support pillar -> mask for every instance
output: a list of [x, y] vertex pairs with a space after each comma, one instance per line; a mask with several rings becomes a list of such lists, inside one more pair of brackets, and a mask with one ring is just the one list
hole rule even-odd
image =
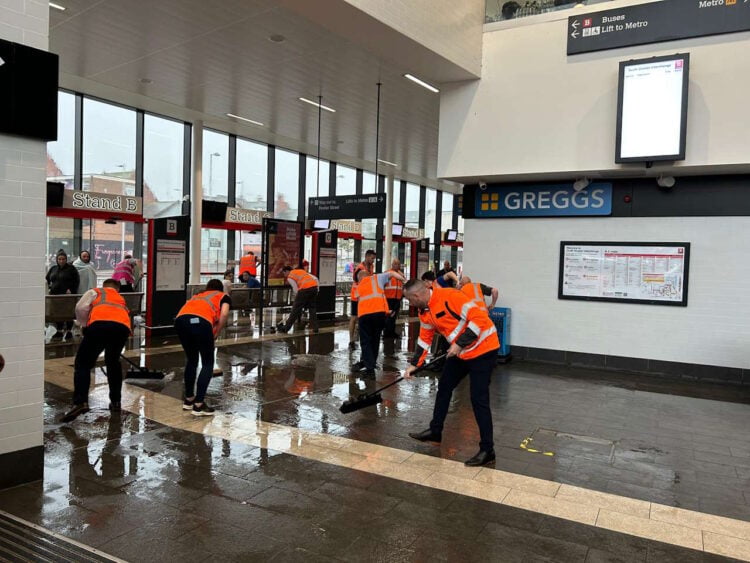
[[394, 194], [394, 176], [392, 171], [388, 173], [386, 181], [386, 200], [387, 204], [386, 208], [385, 231], [385, 240], [383, 256], [383, 271], [390, 269], [392, 259], [391, 255], [392, 245], [393, 219], [393, 208], [394, 204], [393, 200]]
[[192, 128], [193, 139], [192, 148], [192, 175], [190, 199], [190, 261], [189, 265], [190, 275], [189, 284], [200, 284], [201, 251], [202, 219], [202, 164], [203, 142], [203, 121], [195, 121]]

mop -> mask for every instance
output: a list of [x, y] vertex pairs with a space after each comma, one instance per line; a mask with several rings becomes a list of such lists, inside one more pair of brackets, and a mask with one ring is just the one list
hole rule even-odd
[[[344, 402], [340, 407], [340, 412], [346, 414], [374, 405], [381, 403], [383, 400], [381, 392], [403, 380], [403, 375], [392, 382], [368, 394], [361, 394], [355, 399], [351, 399]], [[445, 359], [446, 353], [433, 358], [430, 362], [424, 364], [412, 372], [413, 375], [418, 373]]]

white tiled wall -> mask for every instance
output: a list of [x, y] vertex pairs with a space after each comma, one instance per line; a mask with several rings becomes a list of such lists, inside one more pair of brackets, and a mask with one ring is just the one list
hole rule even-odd
[[[46, 195], [45, 142], [0, 134], [0, 265], [0, 352], [5, 358], [5, 368], [0, 374], [0, 454], [42, 445], [42, 412], [44, 356], [43, 342], [44, 314], [44, 264]], [[48, 40], [48, 3], [34, 0], [0, 0], [0, 38], [47, 50]]]

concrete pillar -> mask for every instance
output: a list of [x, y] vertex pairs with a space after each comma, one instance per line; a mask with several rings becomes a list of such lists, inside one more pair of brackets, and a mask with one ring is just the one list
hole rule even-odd
[[190, 243], [190, 261], [189, 265], [190, 277], [189, 284], [200, 284], [202, 219], [202, 164], [203, 142], [203, 121], [197, 121], [193, 123], [192, 156], [192, 175], [190, 199], [190, 216], [191, 220]]
[[387, 204], [386, 209], [386, 216], [384, 228], [385, 232], [385, 239], [383, 257], [383, 271], [384, 271], [390, 268], [392, 259], [391, 255], [392, 243], [393, 219], [393, 210], [394, 204], [393, 200], [394, 194], [394, 176], [392, 171], [388, 173], [386, 181], [386, 200]]

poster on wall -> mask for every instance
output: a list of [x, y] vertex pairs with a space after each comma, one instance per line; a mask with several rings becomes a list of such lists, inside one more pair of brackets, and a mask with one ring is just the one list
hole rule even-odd
[[660, 242], [591, 242], [561, 241], [560, 247], [558, 299], [594, 300], [681, 306], [687, 306], [690, 243]]
[[286, 265], [296, 268], [300, 266], [303, 253], [303, 223], [296, 221], [289, 221], [278, 219], [263, 218], [263, 225], [264, 243], [263, 270], [266, 274], [262, 276], [265, 287], [278, 287], [284, 285], [283, 269]]
[[157, 257], [156, 255], [157, 268], [156, 291], [180, 291], [185, 290], [186, 248], [186, 240], [158, 239], [156, 245]]

